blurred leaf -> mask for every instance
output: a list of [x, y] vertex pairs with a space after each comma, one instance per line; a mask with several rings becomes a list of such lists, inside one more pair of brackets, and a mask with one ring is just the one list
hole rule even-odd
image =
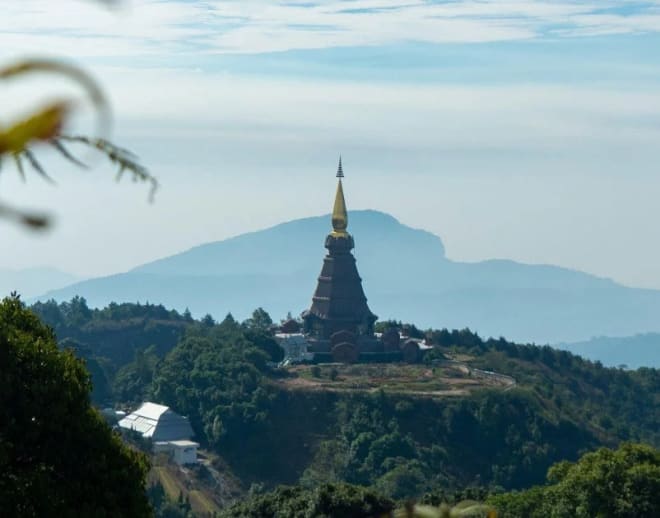
[[126, 171], [131, 174], [134, 181], [138, 181], [145, 182], [150, 184], [149, 200], [153, 201], [156, 192], [158, 188], [158, 182], [156, 178], [150, 174], [146, 167], [140, 164], [136, 155], [129, 150], [119, 147], [104, 139], [98, 138], [96, 139], [83, 136], [60, 135], [57, 140], [61, 144], [62, 141], [85, 144], [99, 151], [103, 154], [114, 164], [118, 166], [117, 179], [118, 182]]
[[72, 154], [69, 151], [59, 140], [55, 139], [50, 142], [53, 147], [66, 159], [82, 168], [87, 168], [87, 165], [78, 159]]
[[[108, 132], [110, 124], [110, 109], [102, 89], [90, 75], [80, 68], [57, 60], [41, 59], [26, 59], [4, 67], [0, 67], [0, 80], [8, 80], [35, 74], [52, 74], [67, 77], [82, 87], [97, 113], [97, 136], [100, 138]], [[0, 129], [0, 154], [8, 152], [21, 152], [31, 141], [45, 141], [56, 137], [63, 127], [74, 106], [73, 100], [60, 100], [50, 105], [6, 130]]]
[[49, 218], [43, 214], [21, 210], [7, 205], [3, 203], [0, 203], [0, 218], [3, 218], [13, 220], [34, 230], [42, 230], [48, 227], [50, 223]]
[[496, 518], [497, 514], [490, 506], [471, 501], [463, 501], [451, 508], [446, 504], [442, 504], [438, 507], [425, 505], [409, 504], [402, 509], [399, 509], [394, 512], [394, 518], [452, 518], [477, 517]]
[[[87, 99], [91, 102], [97, 113], [97, 127], [96, 136], [91, 137], [62, 135], [62, 131], [75, 107], [75, 99], [62, 99], [54, 101], [23, 118], [6, 128], [0, 126], [0, 160], [4, 154], [13, 157], [19, 174], [24, 181], [26, 177], [23, 159], [44, 179], [51, 183], [55, 183], [34, 154], [32, 147], [35, 143], [44, 142], [50, 144], [67, 160], [80, 167], [88, 167], [64, 146], [63, 142], [75, 142], [94, 148], [103, 154], [118, 167], [117, 180], [125, 173], [131, 174], [134, 181], [148, 182], [151, 186], [148, 198], [152, 201], [158, 185], [157, 181], [139, 161], [134, 154], [109, 142], [104, 136], [110, 129], [110, 109], [102, 90], [89, 74], [79, 68], [57, 60], [39, 59], [26, 59], [0, 68], [0, 81], [19, 78], [32, 74], [54, 74], [70, 78], [84, 90]], [[12, 219], [33, 228], [42, 228], [48, 225], [48, 219], [44, 216], [25, 212], [0, 204], [0, 217]], [[98, 0], [109, 6], [116, 6], [120, 2], [108, 0]]]
[[13, 153], [12, 155], [14, 159], [16, 166], [20, 176], [24, 183], [26, 180], [26, 178], [22, 160], [21, 155], [18, 153]]
[[30, 150], [27, 149], [23, 151], [23, 154], [27, 159], [34, 170], [39, 174], [47, 181], [52, 184], [55, 184], [54, 180], [47, 174], [39, 162], [34, 155]]
[[9, 153], [19, 153], [25, 150], [29, 143], [33, 141], [46, 141], [55, 137], [61, 129], [69, 111], [69, 105], [65, 102], [55, 102], [26, 118], [11, 126], [6, 130], [0, 130], [0, 154]]

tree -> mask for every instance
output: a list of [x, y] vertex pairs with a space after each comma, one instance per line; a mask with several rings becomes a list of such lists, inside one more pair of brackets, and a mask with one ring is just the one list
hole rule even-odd
[[243, 325], [250, 329], [258, 330], [263, 331], [268, 330], [273, 323], [272, 319], [270, 316], [263, 308], [259, 307], [253, 311], [251, 318], [250, 318], [243, 322]]
[[548, 479], [551, 485], [533, 488], [523, 492], [500, 495], [490, 498], [489, 503], [496, 507], [503, 517], [573, 517], [577, 518], [598, 517], [619, 518], [635, 516], [660, 516], [660, 450], [647, 445], [627, 443], [616, 450], [604, 448], [585, 454], [577, 463], [561, 462], [556, 464], [548, 471]]
[[62, 349], [70, 349], [74, 355], [84, 361], [86, 368], [90, 375], [92, 386], [91, 401], [97, 405], [105, 404], [112, 397], [112, 392], [104, 366], [100, 363], [103, 359], [96, 358], [91, 351], [89, 347], [71, 338], [66, 338], [60, 341], [58, 345]]
[[160, 364], [153, 381], [153, 393], [156, 400], [172, 407], [189, 418], [198, 438], [221, 450], [223, 454], [234, 454], [239, 451], [247, 436], [259, 429], [265, 423], [272, 394], [264, 384], [264, 374], [267, 370], [268, 356], [246, 337], [242, 328], [229, 315], [223, 323], [213, 328], [200, 327], [190, 330]]
[[617, 450], [603, 448], [585, 455], [575, 464], [564, 462], [555, 465], [549, 470], [548, 479], [557, 482], [546, 491], [544, 508], [551, 507], [556, 515], [572, 513], [577, 517], [608, 516], [612, 518], [634, 516], [660, 516], [660, 451], [649, 446], [637, 444], [625, 444]]
[[53, 331], [43, 325], [35, 315], [25, 308], [17, 296], [3, 299], [0, 305], [0, 507], [5, 516], [149, 516], [151, 512], [145, 493], [145, 478], [148, 466], [145, 456], [126, 447], [90, 403], [90, 378], [81, 360], [77, 359], [70, 350], [59, 351]]
[[213, 327], [216, 323], [214, 319], [210, 314], [206, 314], [202, 319], [201, 322], [204, 326], [209, 327]]
[[246, 502], [236, 504], [223, 513], [221, 517], [244, 518], [313, 518], [320, 517], [335, 518], [351, 517], [358, 518], [369, 518], [377, 516], [388, 516], [394, 507], [394, 503], [389, 499], [380, 495], [369, 489], [342, 483], [321, 485], [313, 489], [305, 489], [298, 487], [281, 487], [270, 493], [258, 496]]
[[156, 353], [156, 349], [153, 345], [145, 349], [141, 348], [136, 348], [134, 361], [124, 366], [118, 371], [114, 380], [113, 389], [116, 401], [123, 403], [138, 403], [146, 400], [150, 396], [151, 384], [159, 359]]

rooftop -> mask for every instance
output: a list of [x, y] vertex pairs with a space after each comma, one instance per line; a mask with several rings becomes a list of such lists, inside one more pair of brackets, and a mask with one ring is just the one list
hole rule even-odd
[[194, 435], [188, 419], [172, 411], [169, 407], [149, 402], [145, 402], [136, 410], [119, 421], [118, 424], [121, 428], [132, 430], [139, 433], [145, 438], [153, 439], [155, 441], [167, 441], [188, 439]]

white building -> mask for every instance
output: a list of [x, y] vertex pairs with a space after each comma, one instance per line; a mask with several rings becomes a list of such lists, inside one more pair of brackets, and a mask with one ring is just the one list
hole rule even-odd
[[154, 453], [164, 452], [170, 454], [174, 462], [179, 465], [193, 464], [197, 462], [197, 451], [199, 447], [199, 444], [195, 442], [187, 440], [176, 440], [178, 441], [158, 442], [154, 443]]
[[142, 404], [139, 408], [130, 414], [119, 420], [118, 425], [121, 428], [138, 432], [145, 438], [156, 442], [186, 440], [190, 439], [194, 434], [189, 422], [187, 418], [173, 412], [169, 407], [149, 402]]
[[293, 363], [308, 360], [312, 360], [314, 356], [313, 353], [306, 352], [309, 345], [305, 337], [302, 333], [276, 333], [275, 338], [284, 351], [284, 362], [289, 363]]
[[145, 402], [137, 410], [119, 420], [118, 425], [122, 429], [134, 431], [140, 433], [142, 437], [153, 441], [154, 453], [164, 452], [170, 454], [174, 462], [180, 465], [197, 463], [197, 451], [200, 444], [189, 440], [194, 434], [187, 418], [173, 412], [169, 407], [149, 402]]

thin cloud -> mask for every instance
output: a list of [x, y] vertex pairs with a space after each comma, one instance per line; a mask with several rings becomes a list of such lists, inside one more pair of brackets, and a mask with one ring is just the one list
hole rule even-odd
[[435, 44], [521, 40], [599, 35], [603, 34], [660, 32], [660, 2], [623, 3], [607, 0], [594, 1], [556, 0], [551, 1], [461, 0], [442, 2], [426, 0], [329, 0], [323, 2], [259, 0], [210, 0], [195, 2], [180, 0], [133, 0], [125, 11], [110, 12], [81, 1], [24, 0], [4, 4], [0, 25], [1, 53], [31, 52], [47, 50], [88, 57], [118, 57], [142, 55], [176, 56], [197, 53], [253, 53], [352, 46], [373, 46], [415, 41]]

